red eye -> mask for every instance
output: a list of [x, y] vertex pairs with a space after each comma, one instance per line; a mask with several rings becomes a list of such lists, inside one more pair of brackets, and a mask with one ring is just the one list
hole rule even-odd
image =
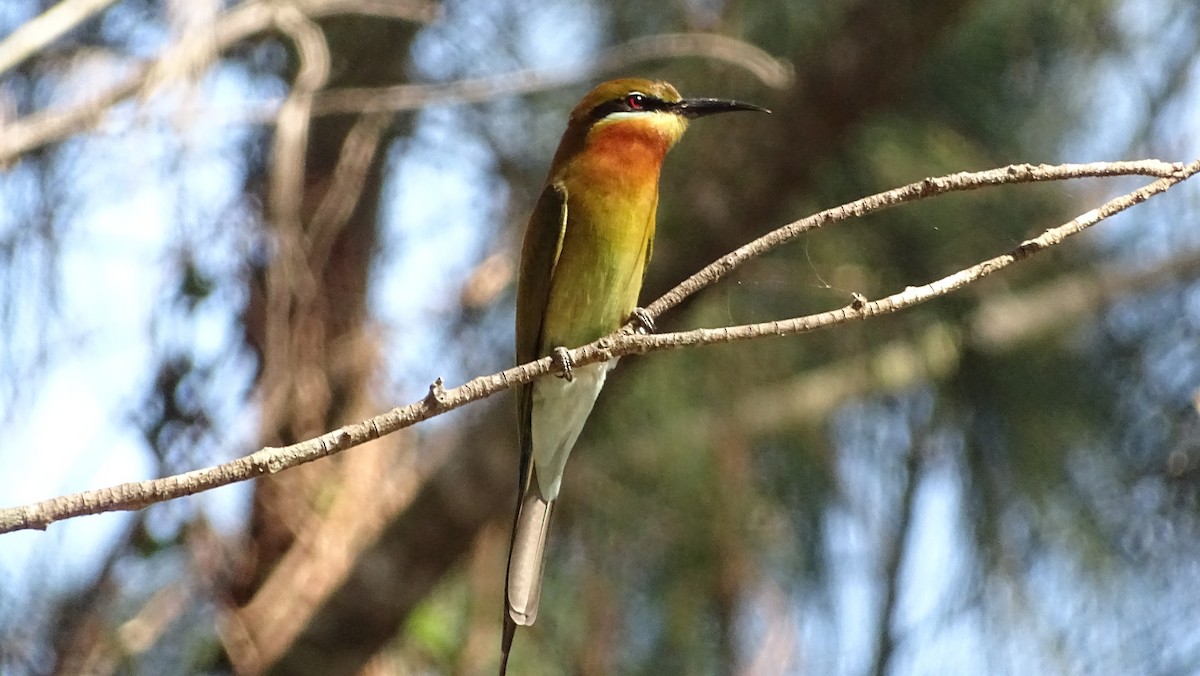
[[632, 110], [645, 110], [646, 99], [645, 96], [639, 93], [633, 93], [628, 95], [625, 101], [626, 105]]

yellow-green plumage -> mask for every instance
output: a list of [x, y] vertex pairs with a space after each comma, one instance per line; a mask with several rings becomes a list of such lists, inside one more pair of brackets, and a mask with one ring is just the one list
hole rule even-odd
[[670, 113], [650, 113], [664, 120], [621, 120], [589, 125], [588, 116], [596, 106], [636, 91], [678, 102], [679, 94], [667, 83], [630, 79], [605, 83], [589, 94], [572, 112], [569, 127], [558, 149], [543, 192], [527, 226], [519, 274], [517, 304], [517, 360], [520, 364], [545, 355], [556, 346], [576, 347], [612, 331], [625, 321], [635, 306], [655, 224], [659, 173], [663, 156], [683, 132], [687, 121]]
[[[658, 193], [658, 177], [664, 156], [684, 132], [689, 118], [725, 111], [761, 109], [744, 104], [706, 99], [684, 100], [668, 83], [637, 79], [607, 81], [588, 94], [573, 111], [543, 189], [526, 229], [517, 288], [516, 363], [524, 363], [550, 354], [557, 347], [578, 347], [618, 329], [634, 311], [652, 249]], [[565, 461], [589, 414], [611, 364], [598, 364], [576, 369], [572, 380], [545, 376], [517, 390], [521, 455], [520, 492], [509, 560], [502, 665], [503, 675], [515, 626], [532, 624], [537, 614], [546, 538], [552, 507], [558, 495]]]

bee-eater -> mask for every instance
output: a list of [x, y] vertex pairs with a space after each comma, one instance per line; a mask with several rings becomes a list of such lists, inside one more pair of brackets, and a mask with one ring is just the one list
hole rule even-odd
[[[652, 248], [660, 171], [665, 154], [679, 140], [692, 118], [740, 110], [769, 111], [754, 105], [719, 99], [684, 99], [669, 83], [642, 79], [623, 79], [602, 83], [585, 96], [573, 111], [526, 229], [519, 271], [516, 308], [516, 358], [518, 365], [552, 354], [556, 349], [582, 346], [618, 329], [634, 312]], [[567, 458], [615, 361], [573, 369], [563, 362], [563, 377], [542, 377], [518, 389], [518, 434], [521, 451], [519, 495], [508, 563], [505, 618], [500, 672], [503, 676], [516, 626], [533, 624], [537, 614], [548, 527]]]

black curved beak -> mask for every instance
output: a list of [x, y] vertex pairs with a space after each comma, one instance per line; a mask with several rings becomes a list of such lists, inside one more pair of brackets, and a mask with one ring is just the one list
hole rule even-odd
[[674, 105], [675, 112], [689, 119], [693, 119], [715, 114], [740, 111], [754, 111], [766, 113], [770, 113], [770, 110], [756, 105], [730, 100], [707, 98], [696, 98], [694, 99], [684, 99]]

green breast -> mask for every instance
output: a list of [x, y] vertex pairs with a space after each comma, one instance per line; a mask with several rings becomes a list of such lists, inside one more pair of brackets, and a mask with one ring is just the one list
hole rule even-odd
[[657, 181], [639, 190], [627, 184], [608, 186], [615, 190], [596, 190], [597, 182], [591, 182], [589, 191], [573, 191], [568, 183], [568, 208], [567, 225], [560, 255], [555, 269], [543, 326], [541, 354], [557, 346], [573, 347], [590, 342], [619, 328], [636, 306], [642, 283], [647, 256], [654, 232], [657, 191]]

